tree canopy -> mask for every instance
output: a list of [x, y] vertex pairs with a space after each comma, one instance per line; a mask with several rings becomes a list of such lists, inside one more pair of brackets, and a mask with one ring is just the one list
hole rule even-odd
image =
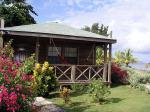
[[104, 26], [102, 23], [100, 27], [99, 24], [100, 23], [94, 23], [94, 25], [93, 23], [91, 27], [87, 26], [83, 27], [82, 30], [83, 30], [95, 33], [100, 35], [109, 36], [110, 34], [109, 32], [108, 34], [108, 29], [109, 27], [108, 26]]
[[5, 26], [16, 26], [21, 25], [32, 24], [36, 23], [35, 18], [34, 20], [33, 15], [37, 15], [37, 13], [32, 9], [34, 8], [25, 1], [27, 0], [0, 0], [0, 17], [4, 18], [5, 20]]

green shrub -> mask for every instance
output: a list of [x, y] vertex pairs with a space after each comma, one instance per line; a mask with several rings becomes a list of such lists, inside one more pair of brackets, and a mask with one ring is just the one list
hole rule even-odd
[[48, 62], [45, 62], [42, 66], [42, 68], [40, 64], [36, 64], [36, 66], [34, 72], [35, 79], [33, 84], [32, 87], [34, 88], [35, 94], [44, 96], [48, 96], [51, 91], [54, 90], [57, 85], [57, 84], [54, 74], [53, 69], [54, 68], [50, 66]]
[[145, 92], [148, 94], [150, 94], [150, 89], [145, 88]]
[[87, 91], [87, 86], [82, 84], [72, 84], [71, 87], [72, 90], [77, 93], [83, 93]]
[[133, 75], [129, 77], [128, 80], [131, 86], [132, 87], [137, 88], [139, 84], [139, 79], [140, 79], [138, 75]]
[[139, 83], [146, 84], [146, 83], [150, 83], [150, 74], [144, 73], [146, 74], [141, 74], [139, 81]]
[[139, 84], [138, 87], [141, 91], [145, 91], [146, 88], [145, 87], [143, 84]]
[[132, 87], [140, 89], [141, 91], [145, 91], [146, 93], [150, 93], [150, 90], [145, 87], [145, 84], [150, 83], [150, 73], [146, 71], [134, 70], [136, 69], [128, 68], [123, 68], [126, 69], [128, 72], [128, 77], [129, 75], [128, 79], [129, 83], [131, 86]]
[[97, 80], [93, 80], [89, 86], [89, 94], [92, 95], [94, 101], [100, 103], [100, 104], [106, 101], [106, 97], [111, 93], [110, 90], [110, 88], [105, 84], [104, 83], [101, 79]]
[[126, 69], [128, 72], [128, 77], [129, 75], [128, 80], [129, 82], [132, 87], [138, 88], [139, 84], [145, 84], [150, 83], [150, 74], [148, 72], [144, 72], [140, 71], [130, 68], [126, 68]]

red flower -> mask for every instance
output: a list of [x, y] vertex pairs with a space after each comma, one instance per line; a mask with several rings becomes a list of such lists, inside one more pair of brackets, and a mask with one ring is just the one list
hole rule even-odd
[[24, 94], [21, 95], [23, 100], [24, 102], [26, 100], [26, 96]]
[[[23, 73], [22, 68], [25, 66], [22, 63], [14, 61], [14, 60], [7, 55], [10, 53], [4, 54], [10, 49], [5, 50], [5, 48], [1, 48], [3, 49], [0, 49], [0, 112], [1, 112], [1, 108], [2, 109], [7, 112], [15, 112], [20, 110], [23, 111], [27, 106], [27, 100], [25, 99], [31, 99], [32, 95], [32, 92], [30, 88], [32, 88], [28, 85], [32, 83], [31, 82], [33, 78], [32, 74], [30, 75], [26, 75], [28, 74]], [[22, 99], [24, 103], [20, 102], [20, 98]]]
[[115, 64], [112, 64], [112, 73], [114, 73], [123, 79], [127, 77], [127, 75], [128, 75], [126, 71], [122, 70], [120, 67]]

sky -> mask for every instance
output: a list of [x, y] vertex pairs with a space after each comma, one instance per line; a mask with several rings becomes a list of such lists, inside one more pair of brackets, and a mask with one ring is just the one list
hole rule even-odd
[[42, 23], [46, 22], [55, 21], [75, 27], [80, 29], [82, 27], [86, 25], [90, 27], [93, 23], [97, 22], [100, 24], [104, 24], [105, 26], [109, 26], [109, 30], [113, 30], [113, 38], [117, 38], [117, 43], [113, 45], [113, 50], [114, 52], [120, 50], [122, 51], [128, 48], [132, 48], [133, 54], [140, 60], [138, 61], [146, 62], [150, 62], [150, 0], [27, 0], [27, 2], [33, 6], [36, 13], [37, 11], [38, 15], [39, 16], [35, 16], [37, 23]]

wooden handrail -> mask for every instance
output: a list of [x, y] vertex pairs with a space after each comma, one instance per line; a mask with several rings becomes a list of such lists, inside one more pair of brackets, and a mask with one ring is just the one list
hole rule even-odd
[[103, 78], [104, 76], [103, 77], [103, 72], [105, 69], [104, 70], [104, 65], [76, 65], [60, 64], [56, 64], [54, 65], [53, 65], [55, 70], [54, 70], [57, 81], [61, 83], [63, 81], [75, 83], [78, 82], [90, 82], [92, 79], [97, 78]]
[[88, 67], [90, 66], [93, 67], [91, 66], [96, 67], [100, 67], [104, 65], [105, 64], [97, 65], [80, 65], [68, 64], [51, 64], [51, 66], [78, 66], [85, 67], [83, 66], [87, 67], [86, 66]]

